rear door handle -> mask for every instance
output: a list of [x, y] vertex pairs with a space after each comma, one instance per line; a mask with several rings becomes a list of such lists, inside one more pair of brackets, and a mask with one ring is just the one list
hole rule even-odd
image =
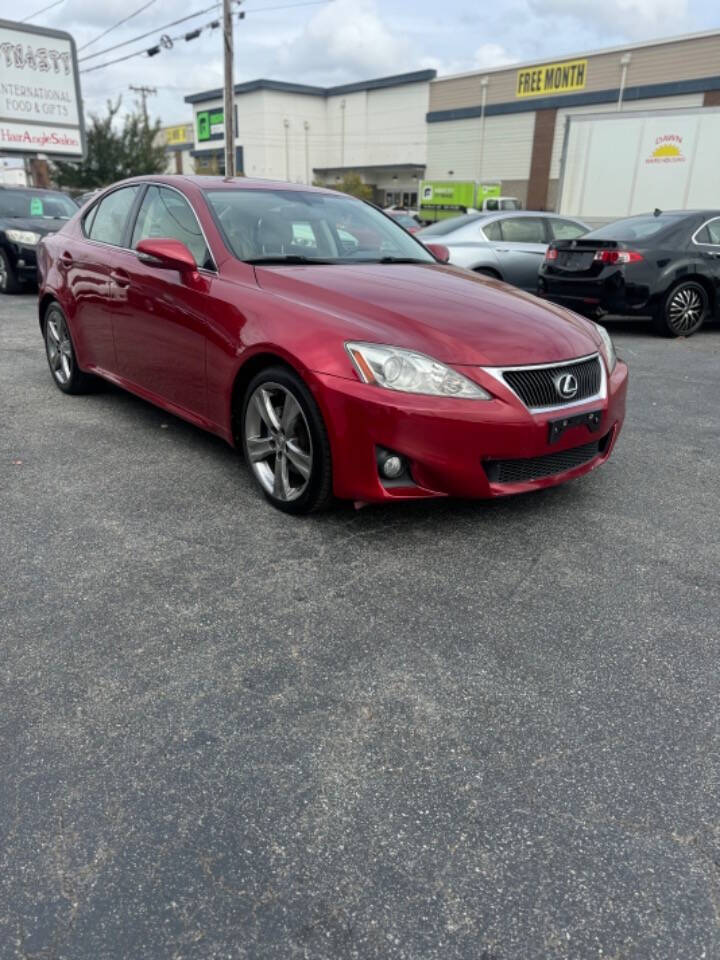
[[130, 286], [130, 276], [123, 270], [112, 270], [110, 273], [111, 280], [118, 286], [124, 288]]
[[63, 267], [67, 268], [71, 267], [73, 263], [73, 259], [70, 253], [65, 250], [61, 255], [59, 259], [60, 263]]

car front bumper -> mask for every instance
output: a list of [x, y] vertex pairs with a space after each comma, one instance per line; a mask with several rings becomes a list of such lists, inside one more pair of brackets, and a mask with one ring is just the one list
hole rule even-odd
[[[356, 381], [317, 373], [314, 391], [328, 426], [333, 460], [334, 493], [340, 498], [371, 502], [424, 497], [452, 496], [467, 498], [491, 498], [546, 488], [583, 475], [608, 460], [624, 421], [628, 373], [626, 365], [620, 360], [607, 380], [606, 398], [541, 413], [531, 413], [508, 388], [492, 390], [503, 395], [488, 401], [433, 397], [396, 393]], [[403, 484], [389, 484], [380, 479], [377, 462], [378, 447], [399, 454], [408, 462], [410, 479]], [[497, 462], [537, 460], [546, 465], [559, 463], [559, 470], [535, 479], [500, 482], [497, 477], [519, 476], [524, 470], [497, 470]], [[599, 425], [591, 432], [586, 424], [569, 425], [554, 442], [550, 442], [550, 421], [591, 411], [600, 413]], [[597, 452], [578, 466], [571, 466], [573, 457], [552, 457], [584, 446], [599, 441]]]

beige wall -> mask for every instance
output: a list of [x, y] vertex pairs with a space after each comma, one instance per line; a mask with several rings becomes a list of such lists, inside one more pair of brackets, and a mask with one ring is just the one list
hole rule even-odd
[[[627, 49], [631, 56], [626, 82], [628, 86], [644, 85], [720, 75], [720, 31], [712, 36], [661, 43], [657, 45], [634, 48], [630, 45]], [[516, 79], [518, 67], [482, 72], [435, 80], [430, 85], [430, 112], [481, 105], [480, 79], [488, 75], [487, 103], [523, 102], [530, 106], [535, 97], [516, 98]], [[624, 51], [617, 50], [610, 53], [600, 53], [588, 57], [586, 85], [582, 93], [618, 88], [621, 80], [621, 58]], [[538, 66], [556, 61], [538, 61]], [[557, 56], [558, 62], [572, 58]]]

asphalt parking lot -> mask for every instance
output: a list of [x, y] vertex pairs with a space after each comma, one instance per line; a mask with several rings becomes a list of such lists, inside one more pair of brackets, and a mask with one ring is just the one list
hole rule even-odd
[[257, 496], [243, 465], [223, 443], [111, 387], [89, 397], [64, 397], [48, 376], [32, 295], [0, 300], [1, 645], [0, 650], [0, 957], [36, 960], [264, 958], [462, 960], [682, 960], [720, 957], [720, 526], [716, 485], [720, 469], [720, 327], [685, 341], [658, 341], [640, 324], [608, 324], [632, 372], [627, 424], [610, 464], [569, 486], [497, 503], [439, 502], [354, 511], [349, 505], [307, 520], [277, 514]]

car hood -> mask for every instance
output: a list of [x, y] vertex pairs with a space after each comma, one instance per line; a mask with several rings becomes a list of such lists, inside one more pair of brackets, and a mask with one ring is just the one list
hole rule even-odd
[[31, 231], [44, 236], [48, 234], [57, 232], [69, 221], [65, 220], [53, 220], [34, 217], [24, 218], [12, 218], [2, 217], [0, 220], [0, 228], [4, 230], [11, 229]]
[[315, 310], [336, 321], [333, 328], [345, 339], [364, 340], [410, 348], [455, 365], [504, 365], [546, 363], [576, 358], [598, 351], [601, 341], [588, 321], [560, 307], [552, 305], [498, 281], [471, 274], [465, 270], [438, 264], [356, 264], [336, 265], [256, 267], [257, 282], [270, 293]]

